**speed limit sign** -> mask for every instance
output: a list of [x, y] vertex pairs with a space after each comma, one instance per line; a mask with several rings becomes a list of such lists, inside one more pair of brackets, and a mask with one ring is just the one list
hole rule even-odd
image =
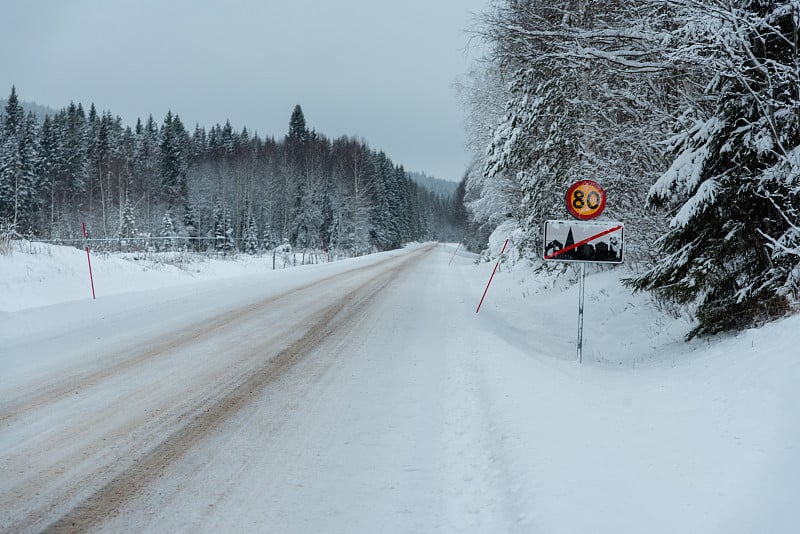
[[566, 197], [566, 203], [568, 211], [575, 217], [581, 220], [587, 220], [592, 219], [600, 215], [604, 210], [606, 203], [606, 196], [605, 192], [601, 186], [592, 180], [580, 180], [572, 185], [568, 190]]

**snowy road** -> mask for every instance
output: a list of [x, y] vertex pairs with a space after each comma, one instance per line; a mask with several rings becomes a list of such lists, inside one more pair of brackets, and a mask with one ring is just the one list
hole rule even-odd
[[[133, 278], [139, 267], [99, 261], [95, 272], [102, 296], [35, 307], [9, 305], [0, 317], [0, 531], [355, 533], [548, 533], [563, 534], [796, 532], [800, 465], [796, 454], [800, 369], [794, 340], [800, 317], [713, 342], [679, 342], [681, 322], [665, 323], [661, 314], [620, 287], [617, 272], [596, 273], [588, 281], [585, 365], [574, 363], [575, 287], [532, 292], [502, 267], [478, 316], [474, 309], [494, 265], [475, 265], [471, 254], [453, 257], [454, 245], [421, 246], [330, 264], [275, 271], [260, 263], [261, 273], [118, 294], [105, 294], [115, 270]], [[66, 284], [86, 257], [60, 250], [52, 259], [42, 253], [5, 259], [25, 267], [19, 288], [35, 294], [38, 281], [64, 269]], [[47, 272], [35, 270], [55, 258]]]
[[[0, 482], [2, 525], [11, 531], [128, 530], [221, 530], [232, 523], [253, 531], [302, 532], [319, 529], [332, 519], [354, 533], [380, 529], [388, 521], [401, 531], [428, 530], [448, 517], [443, 495], [462, 466], [444, 462], [445, 390], [445, 359], [429, 355], [446, 353], [449, 306], [442, 298], [443, 283], [459, 283], [431, 275], [430, 246], [366, 266], [312, 280], [276, 295], [257, 287], [239, 289], [243, 300], [235, 305], [228, 288], [224, 297], [213, 291], [101, 316], [103, 324], [70, 324], [42, 339], [37, 331], [12, 341], [4, 357], [19, 363], [13, 389], [2, 388], [0, 423], [4, 426], [0, 464], [4, 473], [14, 473]], [[462, 511], [452, 510], [456, 524]], [[24, 353], [42, 356], [26, 360]]]

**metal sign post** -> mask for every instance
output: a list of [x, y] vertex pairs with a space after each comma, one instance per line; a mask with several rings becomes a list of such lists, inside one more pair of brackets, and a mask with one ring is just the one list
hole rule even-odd
[[624, 226], [621, 222], [605, 221], [565, 221], [551, 220], [545, 222], [543, 260], [580, 263], [579, 296], [577, 349], [577, 361], [582, 364], [586, 263], [597, 263], [618, 264], [623, 262], [623, 242]]
[[578, 332], [577, 341], [577, 356], [579, 364], [582, 364], [582, 351], [583, 329], [584, 309], [585, 287], [586, 263], [581, 263], [580, 271], [579, 296]]
[[547, 261], [575, 262], [580, 264], [577, 352], [578, 362], [582, 364], [586, 263], [623, 263], [623, 224], [618, 222], [585, 222], [600, 216], [606, 205], [606, 195], [604, 189], [593, 180], [578, 180], [568, 189], [565, 200], [568, 213], [580, 221], [546, 221], [544, 229], [544, 244], [543, 259]]

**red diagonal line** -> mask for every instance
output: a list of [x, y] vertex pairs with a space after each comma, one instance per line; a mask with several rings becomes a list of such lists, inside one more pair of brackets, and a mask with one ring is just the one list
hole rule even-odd
[[565, 253], [591, 241], [595, 240], [599, 238], [619, 230], [623, 228], [622, 224], [617, 226], [609, 229], [602, 232], [592, 236], [557, 251], [549, 255], [545, 256], [545, 259], [551, 259], [561, 254]]

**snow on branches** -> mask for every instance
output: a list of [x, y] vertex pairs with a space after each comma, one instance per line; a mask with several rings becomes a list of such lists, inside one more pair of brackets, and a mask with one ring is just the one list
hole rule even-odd
[[[784, 315], [798, 304], [800, 260], [800, 198], [798, 152], [800, 145], [800, 74], [798, 1], [766, 1], [678, 0], [671, 2], [680, 17], [673, 56], [707, 74], [704, 91], [687, 100], [687, 108], [678, 124], [690, 125], [673, 139], [674, 161], [652, 188], [649, 197], [653, 204], [665, 207], [673, 214], [669, 233], [657, 243], [664, 261], [633, 281], [634, 287], [653, 290], [678, 302], [697, 302], [698, 326], [691, 335], [746, 327]], [[687, 117], [705, 117], [686, 122]]]

